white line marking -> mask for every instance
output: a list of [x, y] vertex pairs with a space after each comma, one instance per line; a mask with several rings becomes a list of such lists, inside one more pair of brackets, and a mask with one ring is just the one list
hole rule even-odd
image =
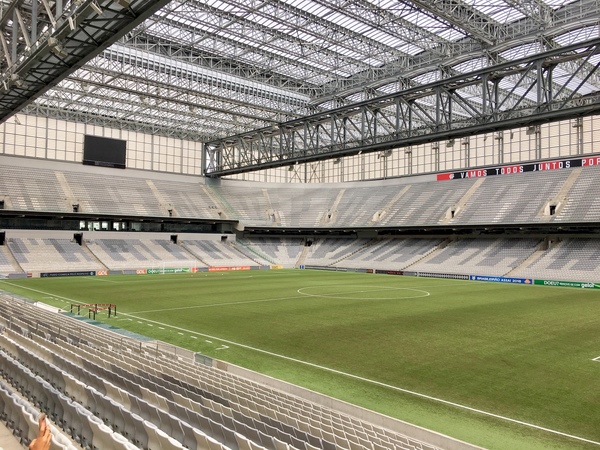
[[[444, 404], [452, 406], [498, 419], [547, 432], [580, 441], [593, 444], [600, 446], [600, 442], [591, 440], [544, 427], [493, 413], [471, 407], [457, 403], [413, 391], [366, 378], [298, 359], [254, 347], [202, 333], [148, 319], [144, 320], [189, 333], [216, 340], [225, 343], [290, 361], [351, 378], [394, 390]], [[127, 315], [127, 313], [120, 313]]]
[[65, 297], [60, 296], [47, 292], [27, 287], [22, 286], [2, 280], [0, 280], [0, 282], [13, 286], [27, 290], [51, 296], [53, 296], [59, 299], [62, 299], [77, 303], [85, 303], [78, 300], [72, 299]]
[[[422, 298], [432, 295], [427, 291], [410, 288], [379, 286], [381, 287], [345, 285], [348, 289], [358, 288], [367, 288], [369, 289], [357, 290], [350, 290], [337, 292], [312, 294], [303, 291], [308, 289], [319, 288], [336, 287], [342, 285], [328, 285], [326, 286], [320, 285], [301, 288], [297, 290], [298, 293], [309, 297], [317, 297], [337, 299], [366, 300], [388, 300]], [[416, 291], [425, 295], [420, 295], [394, 298], [388, 297], [363, 297], [343, 296], [343, 295], [367, 293], [379, 293], [385, 291], [401, 291], [399, 290]]]
[[594, 361], [600, 362], [600, 356], [597, 357], [591, 360]]
[[[256, 348], [243, 344], [219, 338], [167, 324], [143, 318], [140, 318], [156, 324], [188, 332], [188, 333], [210, 338], [233, 345], [273, 356], [323, 370], [384, 387], [394, 390], [456, 407], [499, 419], [558, 435], [593, 444], [600, 446], [600, 442], [595, 441], [532, 424], [467, 406], [435, 397], [380, 382], [344, 372], [334, 369], [271, 352], [266, 350]], [[47, 295], [54, 295], [47, 292], [25, 287], [1, 280], [0, 282]], [[80, 301], [55, 295], [55, 297], [75, 302]], [[127, 313], [119, 313], [121, 314], [139, 318]]]
[[271, 299], [253, 300], [249, 301], [231, 302], [220, 303], [204, 305], [198, 305], [182, 307], [172, 308], [168, 308], [151, 310], [135, 311], [128, 313], [131, 314], [140, 314], [158, 312], [170, 311], [191, 309], [213, 307], [234, 305], [247, 304], [266, 302], [279, 301], [293, 299], [306, 298], [305, 294], [300, 296], [284, 297]]

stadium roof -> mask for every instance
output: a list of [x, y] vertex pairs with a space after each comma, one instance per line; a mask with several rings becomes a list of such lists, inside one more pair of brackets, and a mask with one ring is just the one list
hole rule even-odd
[[[589, 40], [600, 36], [600, 3], [595, 0], [411, 0], [176, 0], [159, 2], [146, 0], [0, 0], [0, 23], [3, 33], [0, 49], [0, 121], [21, 110], [27, 113], [205, 141], [213, 140], [279, 124], [381, 96]], [[597, 71], [590, 78], [569, 80], [575, 84], [584, 83], [579, 93], [600, 91], [600, 82]], [[594, 66], [600, 62], [599, 55], [594, 55], [585, 63]]]

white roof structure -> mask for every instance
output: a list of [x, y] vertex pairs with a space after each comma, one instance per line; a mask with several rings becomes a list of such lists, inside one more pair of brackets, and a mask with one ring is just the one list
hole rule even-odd
[[[162, 0], [101, 0], [72, 1], [0, 0], [0, 25], [3, 32], [0, 50], [0, 119], [5, 120], [16, 111], [168, 135], [206, 142], [270, 126], [454, 76], [599, 37], [600, 33], [600, 4], [594, 0], [264, 0]], [[598, 71], [569, 81], [575, 85], [584, 84], [579, 93], [600, 91]], [[559, 84], [573, 74], [554, 73], [554, 81]], [[593, 67], [600, 62], [600, 54], [586, 61]], [[45, 79], [33, 76], [34, 69], [43, 71]], [[504, 88], [510, 90], [511, 78], [502, 80]]]

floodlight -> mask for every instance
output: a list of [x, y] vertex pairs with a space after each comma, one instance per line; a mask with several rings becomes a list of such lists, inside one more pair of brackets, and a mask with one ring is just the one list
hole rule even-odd
[[96, 2], [93, 2], [90, 4], [92, 8], [98, 15], [102, 15], [103, 14], [103, 10], [102, 9]]
[[51, 52], [57, 56], [61, 58], [65, 58], [68, 55], [62, 44], [58, 39], [54, 37], [50, 37], [48, 40], [48, 44]]

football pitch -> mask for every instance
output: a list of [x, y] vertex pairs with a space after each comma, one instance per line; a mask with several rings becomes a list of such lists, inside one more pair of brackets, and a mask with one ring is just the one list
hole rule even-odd
[[119, 309], [117, 318], [99, 317], [113, 325], [215, 357], [490, 449], [600, 449], [600, 293], [594, 290], [351, 273], [299, 270], [273, 270], [192, 274], [0, 280], [0, 289], [67, 309], [71, 303], [115, 303]]

